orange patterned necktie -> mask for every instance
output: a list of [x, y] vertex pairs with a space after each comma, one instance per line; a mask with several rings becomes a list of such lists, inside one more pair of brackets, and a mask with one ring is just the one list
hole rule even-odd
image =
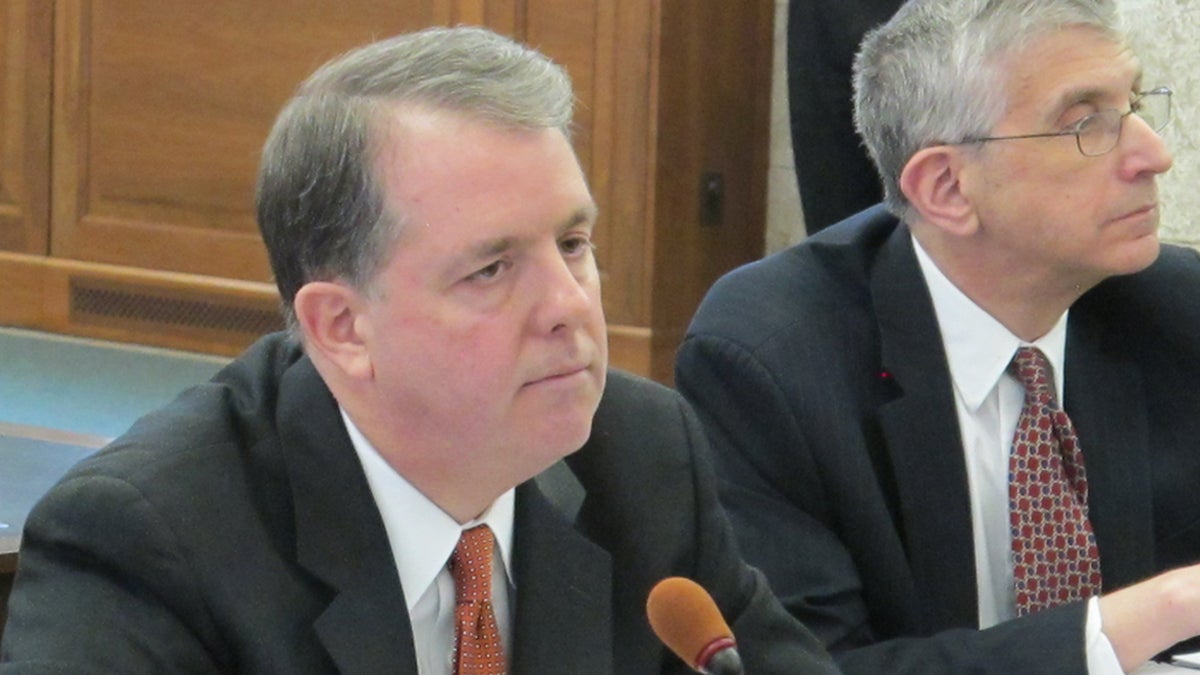
[[454, 675], [505, 675], [506, 671], [504, 652], [491, 600], [491, 567], [494, 543], [492, 532], [486, 525], [480, 525], [463, 532], [449, 562], [449, 567], [454, 580], [456, 592], [456, 630], [454, 664]]
[[1082, 453], [1072, 424], [1055, 397], [1048, 363], [1042, 352], [1032, 347], [1021, 347], [1009, 368], [1026, 389], [1025, 401], [1014, 438], [1009, 471], [1010, 525], [1012, 537], [1017, 616], [1100, 594], [1101, 588], [1100, 560], [1094, 534], [1088, 515], [1088, 488]]

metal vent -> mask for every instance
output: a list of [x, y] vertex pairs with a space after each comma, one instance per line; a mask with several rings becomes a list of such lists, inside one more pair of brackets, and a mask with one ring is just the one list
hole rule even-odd
[[191, 335], [204, 338], [219, 337], [247, 343], [266, 333], [282, 329], [284, 324], [275, 300], [239, 297], [221, 297], [218, 291], [189, 291], [85, 277], [71, 277], [70, 282], [70, 319], [74, 322], [104, 325], [108, 327]]

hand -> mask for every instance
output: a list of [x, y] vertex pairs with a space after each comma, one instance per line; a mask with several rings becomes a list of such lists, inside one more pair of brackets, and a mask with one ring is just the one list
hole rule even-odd
[[1104, 633], [1112, 645], [1123, 669], [1130, 672], [1158, 653], [1176, 643], [1200, 634], [1200, 564], [1169, 571], [1100, 598], [1099, 605]]

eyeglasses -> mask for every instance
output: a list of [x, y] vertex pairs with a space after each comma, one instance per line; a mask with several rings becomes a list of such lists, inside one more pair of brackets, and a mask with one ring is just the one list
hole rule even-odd
[[1114, 109], [1101, 110], [1086, 116], [1077, 122], [1072, 129], [1058, 132], [1018, 135], [985, 137], [964, 139], [960, 144], [980, 143], [993, 141], [1066, 136], [1074, 136], [1080, 154], [1089, 157], [1101, 156], [1113, 150], [1119, 142], [1124, 119], [1131, 114], [1137, 114], [1157, 133], [1162, 131], [1170, 120], [1172, 90], [1166, 86], [1139, 93], [1131, 102], [1130, 109], [1125, 112]]

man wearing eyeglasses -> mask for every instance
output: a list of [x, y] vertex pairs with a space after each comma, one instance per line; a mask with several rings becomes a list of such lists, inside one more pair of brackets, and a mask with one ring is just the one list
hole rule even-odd
[[849, 218], [787, 251], [733, 272], [715, 285], [699, 310], [677, 357], [676, 384], [700, 411], [718, 456], [723, 493], [748, 559], [762, 569], [787, 607], [821, 637], [846, 673], [1110, 674], [1127, 672], [1200, 631], [1200, 549], [1200, 296], [1200, 259], [1194, 251], [1159, 244], [1156, 178], [1173, 164], [1161, 133], [1170, 119], [1170, 90], [1148, 81], [1119, 29], [1111, 0], [909, 0], [893, 19], [866, 37], [855, 65], [856, 125], [883, 179], [887, 203]]

